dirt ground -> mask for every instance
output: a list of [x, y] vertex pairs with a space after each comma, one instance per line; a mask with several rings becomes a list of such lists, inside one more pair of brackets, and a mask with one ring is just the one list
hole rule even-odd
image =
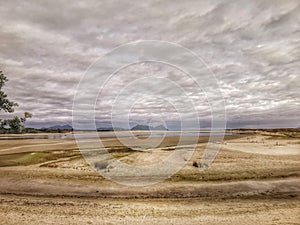
[[0, 195], [0, 215], [1, 219], [0, 224], [22, 224], [26, 225], [45, 224], [231, 224], [299, 224], [300, 218], [300, 199], [228, 199], [224, 200], [220, 199], [199, 199], [195, 198], [189, 199], [109, 199], [65, 198], [25, 197], [6, 195]]
[[[142, 187], [132, 187], [119, 184], [104, 178], [83, 159], [74, 140], [70, 139], [39, 139], [13, 140], [0, 140], [0, 224], [142, 224], [287, 224], [300, 224], [300, 138], [296, 136], [286, 135], [286, 133], [258, 132], [252, 134], [242, 135], [235, 135], [226, 137], [221, 150], [209, 169], [202, 171], [197, 167], [206, 146], [207, 138], [200, 138], [196, 149], [191, 158], [181, 170], [163, 182], [154, 185]], [[115, 158], [127, 164], [141, 165], [154, 163], [166, 157], [174, 151], [174, 146], [179, 142], [177, 137], [168, 137], [156, 148], [145, 151], [135, 151], [125, 146], [118, 140], [114, 138], [105, 138], [105, 145]]]

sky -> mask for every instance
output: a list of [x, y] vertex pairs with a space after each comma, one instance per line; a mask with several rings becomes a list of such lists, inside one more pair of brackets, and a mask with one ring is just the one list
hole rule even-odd
[[[95, 120], [102, 126], [110, 126], [112, 119], [118, 122], [118, 126], [150, 123], [167, 125], [171, 129], [178, 129], [183, 119], [189, 125], [199, 118], [201, 127], [208, 127], [213, 114], [218, 112], [212, 112], [212, 104], [225, 101], [227, 127], [261, 128], [266, 127], [300, 127], [300, 62], [300, 0], [283, 0], [190, 1], [166, 0], [123, 1], [118, 0], [102, 1], [97, 0], [71, 1], [60, 0], [50, 1], [30, 0], [32, 1], [0, 0], [0, 68], [9, 79], [5, 87], [8, 97], [20, 104], [13, 115], [21, 115], [25, 111], [31, 112], [34, 117], [27, 121], [27, 126], [39, 128], [58, 124], [71, 124], [74, 98], [78, 92], [78, 88], [88, 69], [112, 50], [127, 43], [145, 40], [154, 40], [177, 44], [191, 51], [203, 60], [206, 73], [212, 75], [222, 96], [208, 98], [211, 84], [203, 77], [197, 77], [198, 84], [187, 74], [174, 66], [159, 62], [140, 62], [121, 69], [111, 76], [106, 73], [106, 79], [90, 81], [91, 86], [86, 86], [86, 91], [79, 90], [87, 101], [102, 90], [95, 103]], [[127, 58], [134, 57], [129, 50]]]

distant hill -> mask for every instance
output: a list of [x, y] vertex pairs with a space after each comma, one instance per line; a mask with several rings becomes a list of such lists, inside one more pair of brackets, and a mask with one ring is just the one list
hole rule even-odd
[[132, 126], [131, 130], [150, 130], [150, 127], [147, 125], [137, 125], [133, 127]]
[[54, 130], [73, 130], [72, 126], [68, 125], [57, 125], [56, 126], [46, 127], [48, 128], [43, 128], [41, 129]]
[[160, 126], [152, 127], [151, 131], [152, 130], [169, 130], [167, 128], [162, 125], [158, 125]]
[[131, 130], [168, 130], [167, 128], [162, 125], [156, 126], [155, 127], [147, 125], [141, 125], [139, 124], [131, 128]]
[[127, 130], [122, 128], [117, 127], [113, 128], [114, 127], [101, 127], [97, 128], [97, 131], [118, 131]]
[[[164, 130], [168, 130], [165, 126], [161, 125], [155, 126], [144, 125], [138, 124], [131, 128], [131, 130], [157, 130], [159, 131]], [[72, 126], [66, 124], [64, 125], [58, 125], [47, 127], [41, 128], [41, 130], [49, 131], [53, 131], [57, 130], [66, 131], [73, 130]], [[106, 126], [99, 126], [97, 129], [97, 131], [117, 131], [126, 130], [126, 129], [118, 127], [112, 128], [114, 127]]]

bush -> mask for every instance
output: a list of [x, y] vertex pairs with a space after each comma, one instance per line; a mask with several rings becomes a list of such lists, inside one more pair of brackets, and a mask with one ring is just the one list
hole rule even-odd
[[199, 167], [198, 163], [194, 161], [192, 165], [193, 165], [193, 166], [198, 168]]

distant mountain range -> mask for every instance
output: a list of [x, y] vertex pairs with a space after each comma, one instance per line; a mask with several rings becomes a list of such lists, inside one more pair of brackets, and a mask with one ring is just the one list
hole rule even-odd
[[[131, 128], [131, 130], [168, 130], [165, 126], [161, 125], [157, 126], [152, 126], [138, 124]], [[73, 130], [72, 126], [66, 124], [64, 125], [58, 125], [47, 127], [45, 127], [41, 129], [50, 130]], [[116, 127], [117, 128], [109, 127], [99, 127], [98, 126], [97, 131], [108, 131], [121, 130], [125, 130], [127, 129]]]
[[41, 128], [43, 129], [52, 130], [73, 130], [72, 126], [68, 125], [56, 125], [54, 126], [49, 127], [45, 128]]
[[133, 130], [168, 130], [167, 128], [162, 125], [156, 126], [155, 127], [147, 125], [139, 125], [139, 124], [130, 129]]
[[114, 127], [101, 127], [97, 128], [97, 131], [116, 131], [127, 130], [122, 128], [117, 127], [113, 128]]

